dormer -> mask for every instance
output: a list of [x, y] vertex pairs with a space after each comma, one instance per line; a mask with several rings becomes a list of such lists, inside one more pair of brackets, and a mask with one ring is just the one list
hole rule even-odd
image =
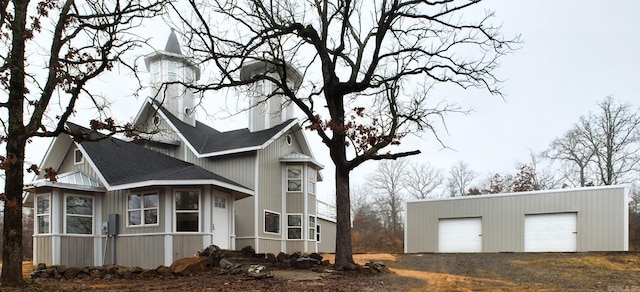
[[[253, 132], [264, 130], [272, 127], [295, 117], [294, 112], [295, 105], [282, 94], [278, 93], [278, 86], [274, 83], [265, 79], [252, 83], [250, 90], [249, 130]], [[301, 74], [295, 69], [288, 66], [286, 72], [274, 64], [263, 61], [256, 61], [249, 63], [242, 67], [240, 74], [240, 80], [249, 80], [255, 77], [266, 76], [272, 77], [276, 80], [280, 80], [286, 76], [287, 84], [294, 92], [298, 89], [301, 84], [302, 78]]]
[[152, 98], [160, 103], [173, 114], [182, 121], [190, 125], [195, 126], [195, 120], [194, 107], [196, 103], [193, 91], [183, 84], [194, 84], [200, 77], [200, 69], [186, 58], [182, 53], [180, 44], [174, 31], [172, 30], [168, 39], [164, 50], [160, 50], [145, 56], [144, 60], [147, 69], [150, 74], [150, 93]]

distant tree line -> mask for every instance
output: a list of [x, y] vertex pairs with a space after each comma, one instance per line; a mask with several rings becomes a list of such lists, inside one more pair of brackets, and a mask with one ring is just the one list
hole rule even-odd
[[[23, 242], [23, 256], [25, 260], [31, 260], [33, 257], [33, 245], [34, 223], [33, 208], [23, 208], [23, 217], [22, 222], [23, 230], [22, 234]], [[0, 235], [4, 230], [4, 206], [0, 204]], [[0, 237], [0, 254], [3, 250], [4, 246], [4, 241], [1, 235]]]

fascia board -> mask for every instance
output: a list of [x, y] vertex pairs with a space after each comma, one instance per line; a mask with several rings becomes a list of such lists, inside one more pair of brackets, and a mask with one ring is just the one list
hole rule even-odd
[[241, 187], [227, 183], [212, 179], [200, 179], [198, 180], [150, 180], [137, 182], [118, 185], [114, 185], [107, 188], [108, 191], [113, 191], [117, 190], [130, 189], [153, 186], [167, 186], [171, 185], [175, 186], [190, 185], [213, 185], [225, 188], [230, 190], [247, 194], [253, 196], [255, 191], [245, 188]]
[[[71, 138], [65, 134], [61, 134], [53, 138], [48, 147], [40, 163], [39, 167], [51, 167], [55, 169], [58, 169], [62, 162], [65, 157], [62, 157], [56, 161], [56, 165], [44, 165], [51, 162], [52, 157], [50, 157], [53, 149], [65, 146], [65, 145], [61, 143], [66, 143], [67, 152], [69, 148], [73, 143]], [[66, 142], [62, 139], [69, 139], [69, 142]]]

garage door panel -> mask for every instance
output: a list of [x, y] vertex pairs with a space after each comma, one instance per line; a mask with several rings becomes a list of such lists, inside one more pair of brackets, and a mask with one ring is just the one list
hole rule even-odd
[[452, 219], [440, 219], [438, 223], [438, 252], [446, 253], [459, 252], [482, 252], [482, 227], [481, 218], [454, 218]]
[[538, 214], [525, 216], [525, 252], [573, 252], [577, 250], [577, 234], [576, 230], [577, 226], [577, 213], [556, 213], [554, 214]]

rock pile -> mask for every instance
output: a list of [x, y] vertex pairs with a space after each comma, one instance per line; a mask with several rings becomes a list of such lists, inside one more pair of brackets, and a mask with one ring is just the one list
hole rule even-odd
[[[208, 268], [215, 268], [224, 274], [236, 275], [244, 273], [247, 277], [260, 279], [273, 277], [273, 272], [268, 266], [281, 268], [312, 269], [330, 265], [328, 260], [323, 261], [323, 257], [319, 253], [304, 254], [297, 252], [291, 254], [281, 253], [277, 255], [270, 253], [258, 253], [250, 246], [245, 247], [239, 251], [222, 250], [217, 245], [212, 245], [196, 253], [196, 257], [178, 259], [169, 267], [162, 265], [154, 269], [144, 269], [140, 267], [128, 267], [112, 265], [79, 268], [60, 265], [47, 266], [41, 262], [32, 273], [30, 278], [75, 279], [116, 279], [149, 278], [161, 276], [184, 276], [203, 272]], [[364, 266], [378, 271], [385, 268], [384, 264], [370, 263]]]
[[39, 264], [31, 274], [31, 278], [71, 279], [120, 279], [143, 278], [150, 278], [160, 276], [169, 276], [174, 274], [170, 267], [160, 266], [155, 269], [145, 269], [138, 267], [127, 267], [112, 265], [79, 268], [75, 267], [69, 267], [62, 265], [56, 265], [47, 267], [45, 264]]

